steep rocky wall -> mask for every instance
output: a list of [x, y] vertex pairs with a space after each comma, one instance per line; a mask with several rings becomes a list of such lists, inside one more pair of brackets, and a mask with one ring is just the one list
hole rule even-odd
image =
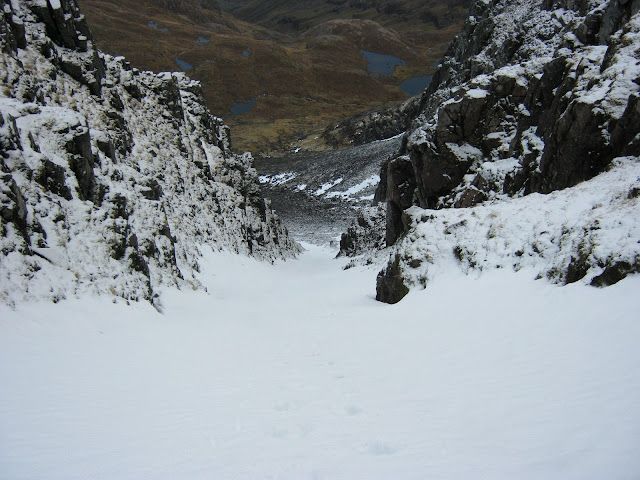
[[[479, 204], [500, 202], [538, 192], [545, 194], [577, 185], [606, 171], [617, 157], [637, 157], [640, 153], [640, 61], [640, 0], [479, 0], [472, 8], [470, 18], [441, 63], [430, 87], [422, 96], [419, 114], [407, 134], [403, 150], [383, 166], [379, 196], [387, 201], [386, 237], [388, 246], [412, 234], [418, 226], [407, 210], [415, 206], [425, 209], [471, 208]], [[403, 276], [401, 261], [393, 255], [389, 267], [381, 274], [378, 284], [379, 299], [396, 302], [407, 291], [393, 287]]]
[[298, 248], [261, 195], [251, 156], [232, 154], [227, 127], [206, 109], [199, 84], [181, 74], [140, 72], [124, 60], [99, 53], [93, 46], [90, 32], [75, 0], [4, 0], [0, 24], [0, 251], [0, 301], [12, 303], [26, 299], [49, 298], [56, 301], [81, 292], [107, 294], [131, 300], [149, 300], [159, 305], [158, 291], [162, 285], [198, 288], [198, 261], [202, 248], [227, 249], [271, 261], [296, 255]]

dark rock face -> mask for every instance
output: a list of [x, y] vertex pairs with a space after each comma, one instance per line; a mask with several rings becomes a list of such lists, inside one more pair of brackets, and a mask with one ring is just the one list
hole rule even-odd
[[157, 179], [153, 178], [145, 185], [145, 189], [141, 192], [144, 197], [149, 200], [158, 201], [162, 198], [163, 192], [162, 188]]
[[11, 2], [0, 3], [4, 7], [2, 12], [3, 20], [0, 24], [0, 41], [3, 45], [3, 50], [6, 53], [13, 51], [14, 52], [19, 48], [24, 49], [26, 45], [25, 28], [24, 24], [20, 18], [14, 14], [11, 4]]
[[[608, 3], [604, 11], [599, 19], [599, 30], [597, 34], [597, 38], [600, 44], [607, 44], [613, 34], [617, 31], [630, 20], [632, 15], [634, 15], [640, 11], [640, 1], [636, 0], [615, 0]], [[598, 17], [600, 12], [597, 13]]]
[[540, 165], [541, 173], [540, 178], [541, 182], [534, 190], [547, 193], [574, 185], [582, 181], [593, 177], [604, 170], [614, 156], [608, 140], [607, 119], [605, 115], [592, 111], [592, 106], [579, 103], [574, 103], [569, 106], [558, 119], [550, 137], [547, 141]]
[[184, 113], [183, 111], [180, 90], [176, 78], [170, 77], [153, 88], [155, 93], [159, 96], [161, 102], [166, 106], [173, 117], [178, 120], [182, 120]]
[[19, 188], [9, 173], [2, 173], [2, 192], [3, 200], [0, 204], [0, 218], [2, 218], [4, 225], [2, 225], [2, 234], [6, 236], [6, 225], [11, 223], [24, 238], [28, 241], [27, 226], [27, 216], [28, 212], [26, 207], [25, 200]]
[[387, 198], [386, 227], [386, 242], [387, 246], [393, 245], [398, 238], [404, 233], [405, 227], [402, 217], [404, 209], [408, 208], [414, 203], [415, 182], [414, 171], [410, 159], [406, 155], [392, 160], [386, 165], [386, 176], [387, 186], [386, 190]]
[[605, 266], [603, 273], [593, 278], [590, 285], [597, 287], [604, 287], [616, 284], [631, 274], [636, 273], [640, 273], [640, 258], [636, 258], [634, 263], [623, 261], [614, 262], [610, 265]]
[[39, 20], [45, 24], [47, 36], [58, 45], [73, 50], [78, 50], [84, 52], [88, 51], [88, 42], [93, 40], [89, 27], [84, 16], [80, 11], [78, 4], [75, 0], [61, 0], [57, 1], [46, 0], [42, 1], [29, 1], [31, 10], [35, 13]]
[[36, 172], [35, 177], [35, 181], [48, 191], [56, 195], [58, 195], [70, 201], [73, 198], [71, 192], [66, 184], [66, 172], [64, 168], [54, 163], [47, 159], [44, 159], [40, 168]]
[[473, 97], [475, 96], [466, 96], [459, 100], [445, 104], [441, 109], [438, 116], [436, 130], [436, 141], [439, 146], [448, 143], [458, 143], [462, 141], [467, 141], [477, 144], [480, 139], [481, 132], [477, 131], [481, 128], [481, 122], [485, 117], [485, 112], [487, 105], [487, 96]]
[[94, 187], [94, 174], [93, 170], [94, 164], [94, 157], [91, 146], [91, 141], [87, 127], [78, 127], [75, 131], [71, 132], [67, 135], [68, 140], [66, 146], [66, 150], [71, 156], [70, 165], [77, 179], [79, 197], [83, 200], [87, 200], [92, 198]]
[[400, 266], [400, 259], [397, 255], [389, 264], [386, 268], [379, 273], [377, 279], [377, 291], [376, 300], [386, 303], [393, 304], [399, 303], [410, 291], [405, 284], [402, 270]]
[[624, 113], [613, 129], [611, 136], [612, 149], [619, 152], [623, 155], [628, 156], [640, 156], [640, 95], [634, 94], [629, 97], [627, 106]]
[[[384, 164], [378, 198], [387, 202], [386, 242], [392, 246], [413, 227], [404, 218], [404, 211], [415, 205], [425, 209], [469, 208], [505, 195], [520, 196], [532, 193], [548, 193], [574, 186], [605, 172], [617, 157], [638, 155], [640, 151], [640, 82], [634, 68], [638, 58], [634, 49], [640, 22], [640, 0], [515, 0], [511, 2], [494, 0], [475, 3], [463, 32], [456, 38], [439, 67], [429, 88], [422, 96], [414, 119], [407, 133], [407, 142], [396, 158]], [[592, 266], [589, 259], [584, 270], [570, 265], [566, 277], [577, 277]], [[386, 269], [396, 275], [402, 275], [396, 267]], [[379, 288], [388, 289], [387, 284], [378, 280]], [[380, 298], [394, 298], [385, 293]]]
[[483, 202], [487, 199], [487, 194], [473, 185], [465, 190], [455, 203], [455, 208], [470, 208]]

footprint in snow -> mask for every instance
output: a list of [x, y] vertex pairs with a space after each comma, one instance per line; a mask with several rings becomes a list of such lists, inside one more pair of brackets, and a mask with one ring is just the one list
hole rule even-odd
[[362, 409], [357, 406], [353, 405], [350, 405], [345, 408], [346, 413], [350, 416], [354, 416], [360, 414], [362, 411]]
[[285, 412], [290, 410], [290, 404], [286, 402], [282, 403], [280, 403], [276, 405], [275, 405], [274, 409], [279, 412]]
[[375, 441], [371, 442], [366, 445], [366, 450], [369, 454], [377, 456], [392, 455], [397, 452], [397, 449], [391, 445], [385, 442], [380, 440]]
[[271, 436], [274, 438], [280, 439], [284, 438], [288, 436], [288, 432], [286, 429], [282, 429], [274, 428], [271, 432]]

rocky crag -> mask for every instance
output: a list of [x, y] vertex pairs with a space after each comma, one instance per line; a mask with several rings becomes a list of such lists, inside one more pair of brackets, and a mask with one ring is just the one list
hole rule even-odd
[[94, 48], [89, 28], [75, 0], [3, 0], [0, 16], [0, 301], [11, 304], [27, 299], [62, 299], [81, 293], [105, 294], [130, 300], [149, 300], [159, 307], [161, 286], [198, 288], [198, 261], [203, 248], [226, 249], [270, 261], [294, 256], [299, 250], [260, 193], [258, 179], [250, 156], [232, 154], [228, 128], [205, 108], [200, 85], [181, 74], [140, 72], [120, 57], [106, 56]]
[[403, 134], [410, 126], [413, 119], [417, 116], [420, 103], [420, 96], [415, 96], [399, 105], [366, 112], [342, 120], [334, 125], [327, 126], [321, 135], [323, 139], [331, 148], [337, 148], [354, 145], [361, 145], [386, 139]]
[[383, 166], [377, 198], [386, 200], [386, 244], [392, 248], [389, 264], [378, 276], [378, 299], [394, 304], [414, 286], [425, 286], [448, 261], [470, 270], [493, 268], [534, 269], [537, 275], [563, 284], [581, 281], [600, 286], [611, 284], [640, 269], [640, 206], [639, 202], [640, 180], [640, 0], [480, 0], [475, 3], [463, 32], [457, 37], [420, 102], [419, 113], [407, 132], [400, 152]]

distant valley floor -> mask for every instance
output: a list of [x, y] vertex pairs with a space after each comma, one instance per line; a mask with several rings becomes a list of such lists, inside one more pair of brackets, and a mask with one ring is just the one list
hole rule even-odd
[[134, 67], [156, 71], [180, 70], [203, 83], [204, 93], [210, 110], [231, 125], [236, 151], [283, 152], [302, 138], [315, 138], [329, 125], [357, 113], [399, 103], [422, 91], [451, 40], [459, 32], [468, 13], [467, 0], [426, 1], [402, 0], [404, 8], [386, 13], [375, 6], [375, 2], [358, 2], [356, 7], [329, 1], [319, 1], [311, 8], [299, 2], [285, 1], [272, 6], [268, 1], [257, 2], [269, 7], [264, 15], [256, 15], [256, 5], [228, 11], [199, 7], [204, 3], [191, 0], [172, 2], [161, 0], [142, 0], [138, 2], [119, 0], [83, 0], [82, 6], [90, 22], [98, 47], [109, 53], [126, 56]]

